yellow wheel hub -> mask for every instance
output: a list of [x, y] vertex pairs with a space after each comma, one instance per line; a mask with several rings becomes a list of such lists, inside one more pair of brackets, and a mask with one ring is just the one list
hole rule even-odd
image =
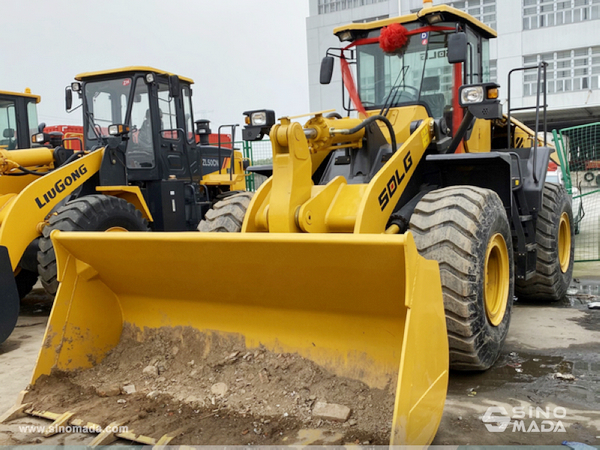
[[508, 251], [505, 240], [501, 234], [497, 233], [491, 239], [487, 247], [484, 271], [485, 275], [484, 286], [484, 299], [487, 317], [490, 323], [494, 326], [499, 326], [504, 317], [507, 305], [510, 279], [510, 273]]
[[568, 270], [571, 257], [571, 232], [569, 216], [566, 212], [563, 212], [560, 218], [559, 226], [558, 241], [558, 252], [560, 267], [562, 272], [564, 273]]
[[122, 227], [116, 226], [114, 227], [112, 227], [104, 231], [107, 232], [128, 232], [128, 230]]

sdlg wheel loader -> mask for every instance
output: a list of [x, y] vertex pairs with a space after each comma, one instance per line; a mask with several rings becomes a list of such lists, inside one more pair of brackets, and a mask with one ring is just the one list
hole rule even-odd
[[[131, 328], [141, 346], [149, 332], [192, 328], [216, 346], [230, 337], [244, 341], [244, 353], [234, 352], [223, 361], [270, 352], [302, 358], [329, 380], [341, 380], [349, 391], [358, 381], [366, 392], [387, 393], [392, 405], [381, 423], [391, 444], [430, 444], [442, 419], [449, 369], [486, 370], [497, 360], [508, 331], [514, 296], [551, 300], [564, 294], [572, 273], [572, 212], [562, 188], [543, 182], [551, 148], [542, 145], [536, 132], [502, 114], [498, 84], [489, 81], [488, 41], [497, 33], [465, 13], [445, 5], [433, 6], [427, 1], [419, 13], [367, 23], [355, 23], [335, 29], [342, 47], [329, 50], [322, 67], [321, 81], [328, 83], [335, 58], [341, 62], [344, 83], [357, 117], [322, 112], [313, 114], [304, 125], [284, 116], [277, 125], [270, 110], [249, 110], [245, 138], [258, 139], [268, 132], [273, 150], [272, 176], [256, 191], [245, 213], [241, 233], [115, 234], [53, 232], [61, 284], [32, 382], [42, 393], [53, 372], [99, 371], [105, 358], [111, 368]], [[365, 428], [362, 419], [386, 402], [361, 404], [365, 396], [337, 397], [333, 388], [315, 400], [319, 405], [344, 402], [356, 419], [339, 443], [354, 442], [353, 434]], [[73, 413], [81, 420], [87, 415], [74, 399], [71, 409], [40, 401], [20, 407], [35, 415]], [[214, 384], [229, 363], [212, 364], [208, 350], [202, 373]], [[249, 396], [242, 411], [231, 407], [226, 414], [251, 414], [264, 398]], [[331, 435], [341, 428], [328, 420], [308, 422], [310, 428], [323, 428]], [[243, 389], [269, 380], [264, 368]], [[273, 409], [267, 419], [282, 424], [282, 412]], [[186, 339], [177, 339], [177, 351], [190, 351]], [[166, 425], [152, 437], [173, 436]], [[305, 389], [318, 390], [319, 378], [312, 378]], [[242, 442], [242, 433], [230, 436], [229, 445]], [[194, 395], [206, 395], [199, 386]]]

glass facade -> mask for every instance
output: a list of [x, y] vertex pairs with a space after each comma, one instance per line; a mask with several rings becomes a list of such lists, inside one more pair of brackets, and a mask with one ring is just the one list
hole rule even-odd
[[523, 29], [527, 30], [581, 22], [583, 21], [600, 19], [600, 0], [523, 0]]
[[318, 0], [318, 14], [326, 14], [331, 12], [335, 12], [367, 5], [384, 2], [388, 2], [390, 0]]
[[474, 0], [452, 1], [445, 0], [443, 3], [466, 12], [492, 28], [496, 29], [497, 22], [496, 13], [496, 0]]
[[[563, 51], [524, 56], [523, 60], [525, 66], [536, 65], [543, 60], [548, 63], [547, 72], [548, 94], [595, 89], [599, 88], [600, 66], [600, 46], [594, 46]], [[525, 71], [524, 78], [524, 96], [536, 95], [537, 70]]]

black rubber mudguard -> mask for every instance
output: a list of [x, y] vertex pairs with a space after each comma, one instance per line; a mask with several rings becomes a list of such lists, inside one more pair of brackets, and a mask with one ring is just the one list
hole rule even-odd
[[254, 173], [268, 177], [272, 176], [273, 172], [273, 165], [271, 164], [269, 165], [250, 166], [247, 168], [247, 172]]
[[8, 250], [5, 246], [0, 246], [0, 345], [10, 336], [16, 325], [19, 313], [20, 303], [17, 287], [10, 260]]

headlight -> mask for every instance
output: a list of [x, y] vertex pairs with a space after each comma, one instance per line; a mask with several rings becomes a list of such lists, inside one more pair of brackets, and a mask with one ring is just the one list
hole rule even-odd
[[147, 83], [150, 84], [154, 82], [154, 74], [152, 73], [147, 73], [145, 77]]
[[123, 134], [125, 134], [129, 132], [129, 127], [125, 125], [119, 124], [113, 124], [108, 127], [108, 131], [109, 135], [114, 136], [119, 136]]
[[42, 133], [38, 133], [32, 136], [32, 141], [33, 143], [42, 144], [45, 142], [45, 135], [42, 131]]
[[338, 37], [341, 42], [347, 41], [351, 41], [353, 37], [352, 33], [350, 30], [346, 30], [341, 32], [338, 34]]
[[261, 126], [266, 125], [267, 121], [267, 116], [266, 111], [259, 111], [261, 112], [256, 112], [252, 114], [251, 115], [251, 124], [254, 126]]
[[243, 130], [243, 139], [246, 141], [254, 141], [262, 139], [264, 135], [269, 133], [271, 128], [275, 123], [275, 114], [274, 110], [263, 109], [259, 110], [244, 111], [243, 113], [246, 125]]
[[471, 86], [463, 89], [461, 93], [461, 104], [464, 105], [474, 104], [483, 102], [484, 98], [485, 98], [484, 94], [484, 90], [483, 86]]
[[499, 99], [498, 84], [491, 82], [473, 85], [465, 85], [460, 87], [459, 96], [459, 103], [462, 108], [468, 108], [469, 112], [477, 118], [489, 120], [502, 118], [502, 106]]
[[72, 82], [71, 85], [71, 89], [75, 92], [80, 92], [81, 90], [81, 83], [77, 82]]

